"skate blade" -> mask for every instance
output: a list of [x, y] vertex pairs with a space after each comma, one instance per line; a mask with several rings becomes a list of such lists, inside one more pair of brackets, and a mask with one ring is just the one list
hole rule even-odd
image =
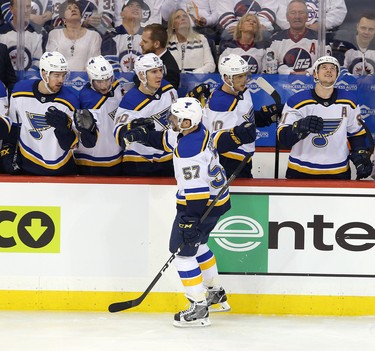
[[176, 327], [182, 328], [199, 327], [206, 327], [211, 325], [209, 318], [204, 318], [198, 320], [189, 322], [183, 321], [174, 321], [173, 324]]
[[224, 312], [228, 312], [232, 309], [231, 308], [227, 301], [220, 303], [212, 305], [208, 307], [209, 313]]

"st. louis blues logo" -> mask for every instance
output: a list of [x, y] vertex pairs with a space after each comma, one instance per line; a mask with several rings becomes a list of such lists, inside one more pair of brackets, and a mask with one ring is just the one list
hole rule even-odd
[[243, 118], [247, 121], [254, 123], [255, 123], [254, 110], [253, 105], [245, 115], [243, 115]]
[[158, 113], [151, 116], [151, 118], [153, 118], [156, 124], [158, 124], [161, 128], [163, 130], [169, 129], [169, 124], [170, 108], [166, 108]]
[[324, 122], [323, 131], [315, 136], [313, 137], [312, 142], [314, 146], [318, 148], [322, 148], [328, 145], [328, 137], [336, 132], [340, 126], [342, 122], [342, 118], [338, 118], [334, 119], [325, 119]]
[[41, 132], [46, 130], [51, 127], [46, 121], [46, 118], [44, 114], [38, 114], [34, 113], [26, 112], [26, 114], [30, 124], [32, 127], [29, 131], [30, 135], [34, 138], [39, 140], [42, 139], [43, 135]]

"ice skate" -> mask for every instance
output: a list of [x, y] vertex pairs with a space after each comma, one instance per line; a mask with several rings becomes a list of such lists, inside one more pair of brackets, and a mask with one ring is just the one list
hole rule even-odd
[[227, 312], [231, 310], [231, 308], [227, 301], [227, 297], [225, 291], [222, 287], [218, 288], [212, 287], [207, 289], [207, 303], [209, 312]]
[[174, 319], [173, 325], [177, 327], [203, 327], [211, 325], [209, 318], [209, 314], [206, 300], [198, 302], [194, 301], [189, 297], [187, 297], [190, 302], [190, 305], [188, 309], [179, 312], [175, 314]]

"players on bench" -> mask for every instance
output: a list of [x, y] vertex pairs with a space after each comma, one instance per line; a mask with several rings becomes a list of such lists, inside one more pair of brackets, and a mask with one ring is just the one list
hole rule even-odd
[[340, 66], [336, 58], [329, 56], [323, 56], [316, 61], [313, 67], [314, 80], [316, 84], [314, 89], [299, 92], [289, 98], [284, 108], [282, 117], [277, 131], [279, 140], [282, 144], [291, 150], [286, 174], [286, 178], [327, 179], [351, 179], [349, 160], [353, 162], [356, 169], [357, 179], [366, 178], [371, 174], [372, 166], [370, 158], [371, 154], [366, 146], [366, 131], [357, 119], [361, 115], [355, 96], [345, 90], [333, 88], [340, 72]]

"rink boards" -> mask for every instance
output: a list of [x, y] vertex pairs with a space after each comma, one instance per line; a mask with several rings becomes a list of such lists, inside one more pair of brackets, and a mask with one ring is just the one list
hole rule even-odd
[[[105, 311], [111, 302], [136, 298], [143, 292], [170, 256], [168, 249], [169, 234], [175, 211], [176, 184], [170, 179], [155, 180], [120, 178], [113, 179], [76, 177], [52, 178], [5, 177], [0, 178], [0, 266], [0, 309], [24, 310], [72, 310]], [[374, 214], [375, 183], [371, 181], [302, 182], [282, 180], [263, 180], [237, 181], [231, 186], [232, 208], [220, 221], [212, 233], [209, 244], [216, 256], [223, 284], [228, 293], [233, 312], [240, 313], [275, 314], [363, 315], [375, 315]], [[175, 269], [170, 266], [148, 297], [135, 311], [173, 311], [185, 305], [183, 290]]]

